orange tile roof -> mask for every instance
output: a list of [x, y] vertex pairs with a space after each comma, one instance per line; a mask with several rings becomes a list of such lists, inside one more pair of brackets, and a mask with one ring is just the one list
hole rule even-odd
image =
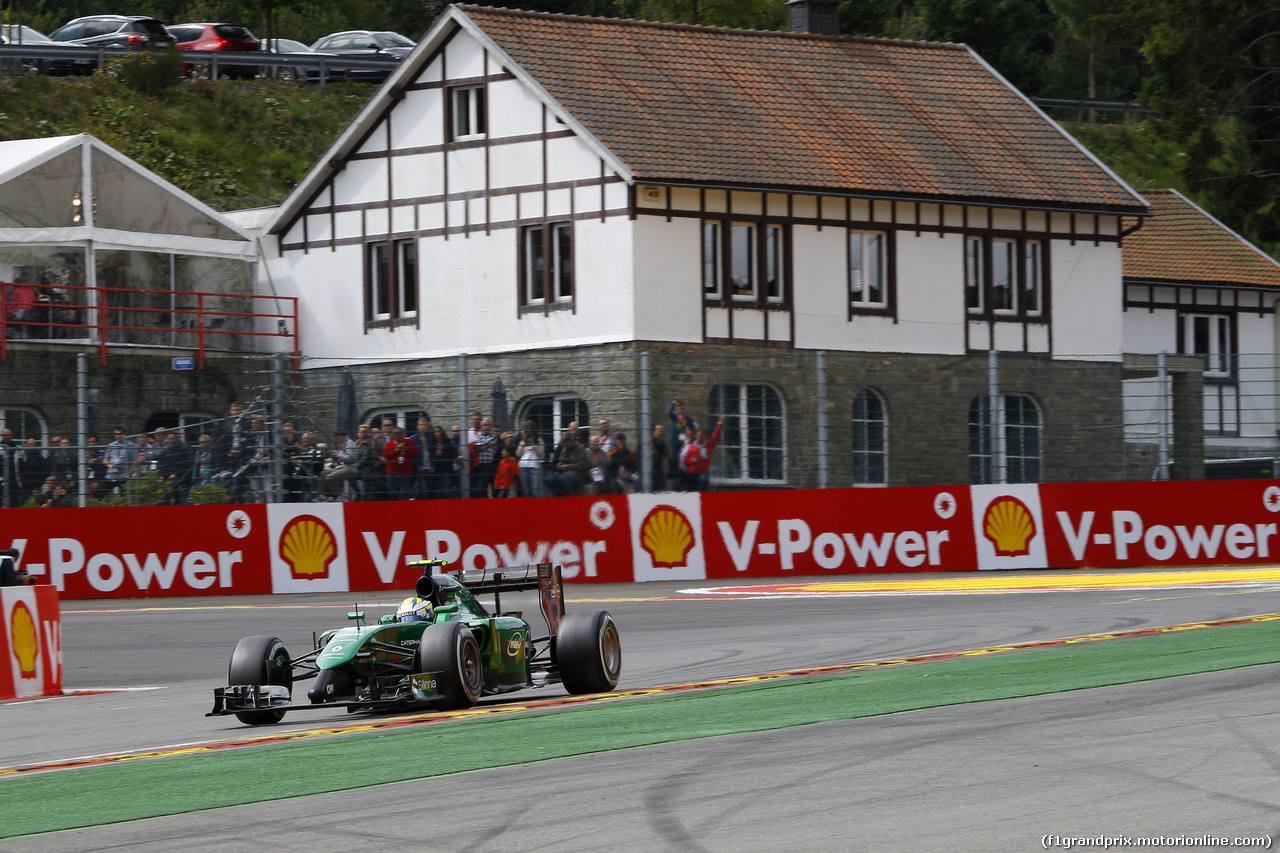
[[1125, 279], [1258, 285], [1280, 287], [1280, 265], [1174, 190], [1147, 190], [1143, 194], [1151, 204], [1153, 215], [1144, 222], [1144, 226], [1123, 240], [1123, 271]]
[[1069, 207], [1145, 210], [1145, 204], [963, 45], [726, 29], [559, 15], [464, 5], [459, 8], [642, 180], [820, 189], [930, 198], [935, 197]]

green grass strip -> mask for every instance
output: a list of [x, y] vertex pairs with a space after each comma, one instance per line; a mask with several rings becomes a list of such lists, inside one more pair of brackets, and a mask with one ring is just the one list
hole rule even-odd
[[0, 781], [0, 838], [336, 791], [474, 770], [656, 744], [865, 717], [955, 704], [1038, 695], [1280, 662], [1280, 623], [1268, 622], [1071, 645], [789, 681], [780, 679], [754, 685], [539, 712], [504, 718], [487, 718], [64, 771]]

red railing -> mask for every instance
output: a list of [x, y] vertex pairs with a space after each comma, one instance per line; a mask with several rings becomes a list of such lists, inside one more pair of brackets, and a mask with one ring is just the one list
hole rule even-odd
[[[245, 350], [237, 343], [247, 338], [288, 338], [290, 355], [298, 359], [297, 298], [241, 294], [0, 282], [0, 361], [7, 359], [9, 344], [14, 341], [87, 341], [98, 347], [104, 365], [111, 346], [159, 346], [193, 351], [202, 369], [206, 351], [255, 351], [252, 346]], [[273, 327], [269, 332], [260, 328], [264, 322]]]

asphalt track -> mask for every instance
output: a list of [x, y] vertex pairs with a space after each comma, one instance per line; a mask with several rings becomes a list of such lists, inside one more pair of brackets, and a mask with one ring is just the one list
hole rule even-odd
[[[366, 789], [0, 842], [0, 850], [244, 850], [338, 850], [412, 844], [443, 850], [1042, 850], [1042, 836], [1280, 836], [1280, 722], [1271, 710], [1276, 666], [1261, 666], [1219, 673], [637, 749]], [[739, 676], [1280, 612], [1280, 571], [1212, 572], [1094, 572], [802, 579], [714, 588], [708, 583], [569, 588], [569, 609], [605, 607], [617, 618], [624, 641], [623, 690]], [[0, 706], [6, 736], [0, 749], [0, 769], [263, 735], [228, 718], [203, 718], [236, 638], [245, 634], [277, 632], [296, 653], [308, 647], [312, 630], [341, 623], [352, 602], [329, 596], [64, 603], [65, 684], [69, 690], [151, 689], [83, 694]], [[346, 715], [307, 711], [288, 717], [279, 732], [352, 722]], [[565, 696], [557, 687], [510, 697], [511, 703]], [[993, 583], [1022, 590], [1004, 593], [982, 588]]]

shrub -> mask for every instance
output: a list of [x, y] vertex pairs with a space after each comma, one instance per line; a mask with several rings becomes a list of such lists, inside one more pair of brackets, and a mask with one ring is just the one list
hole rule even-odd
[[139, 51], [120, 56], [108, 57], [95, 75], [102, 79], [115, 79], [127, 88], [144, 95], [158, 95], [177, 84], [181, 74], [182, 60], [180, 53], [176, 48], [170, 47], [161, 52], [151, 51]]

